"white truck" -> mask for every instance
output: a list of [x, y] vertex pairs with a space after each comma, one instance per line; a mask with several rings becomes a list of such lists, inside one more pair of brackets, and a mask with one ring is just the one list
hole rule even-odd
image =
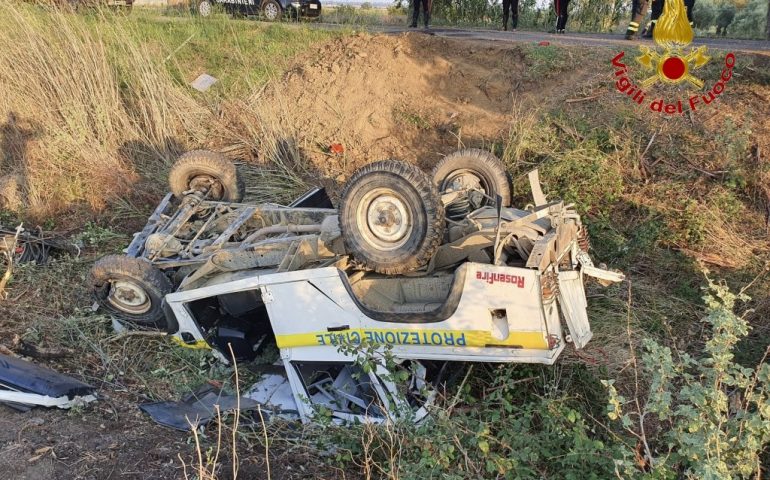
[[464, 149], [442, 159], [430, 177], [412, 165], [396, 161], [375, 162], [359, 169], [348, 181], [341, 195], [339, 209], [334, 209], [323, 191], [314, 190], [289, 206], [241, 204], [243, 185], [234, 166], [216, 153], [199, 151], [184, 155], [171, 172], [171, 191], [123, 255], [98, 260], [91, 273], [97, 301], [125, 324], [165, 329], [181, 346], [212, 349], [223, 361], [254, 359], [273, 345], [280, 355], [247, 395], [276, 411], [309, 421], [322, 410], [336, 419], [378, 422], [405, 415], [420, 421], [434, 396], [432, 387], [446, 379], [452, 361], [553, 364], [568, 342], [581, 349], [591, 338], [584, 287], [586, 275], [605, 283], [622, 281], [622, 274], [595, 267], [589, 257], [587, 232], [574, 208], [559, 200], [545, 201], [536, 172], [529, 174], [535, 203], [526, 209], [511, 208], [511, 185], [502, 163], [487, 151]]

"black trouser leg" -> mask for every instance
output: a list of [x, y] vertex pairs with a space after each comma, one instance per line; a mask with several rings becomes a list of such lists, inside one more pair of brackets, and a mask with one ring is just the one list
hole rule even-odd
[[695, 1], [696, 0], [684, 0], [684, 2], [686, 9], [687, 18], [691, 26], [693, 23], [693, 13], [692, 13]]
[[518, 25], [518, 0], [509, 0], [509, 1], [511, 5], [511, 26], [513, 30], [517, 29]]
[[511, 0], [502, 0], [503, 14], [503, 30], [507, 30], [508, 21], [510, 8], [511, 4]]
[[555, 0], [555, 4], [557, 16], [557, 21], [556, 30], [560, 31], [565, 29], [568, 17], [568, 8], [569, 0]]
[[432, 0], [422, 0], [423, 7], [424, 25], [426, 28], [429, 27], [431, 14], [432, 4]]
[[663, 10], [664, 4], [664, 0], [652, 0], [651, 7], [651, 20], [655, 23], [661, 15]]
[[658, 19], [661, 15], [663, 10], [664, 4], [664, 0], [652, 0], [651, 5], [651, 20], [649, 25], [645, 31], [645, 37], [652, 37], [653, 32]]
[[411, 25], [412, 27], [416, 27], [418, 22], [420, 5], [422, 2], [422, 0], [412, 0], [413, 8], [412, 20]]

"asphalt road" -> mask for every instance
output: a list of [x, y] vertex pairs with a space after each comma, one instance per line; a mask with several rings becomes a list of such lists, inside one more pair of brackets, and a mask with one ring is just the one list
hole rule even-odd
[[[458, 28], [436, 27], [428, 31], [434, 35], [443, 37], [467, 39], [471, 40], [532, 43], [547, 41], [553, 44], [592, 46], [624, 47], [630, 45], [654, 44], [651, 39], [642, 39], [634, 41], [625, 40], [622, 34], [609, 34], [571, 33], [559, 35], [536, 31], [524, 31], [520, 30], [514, 33], [510, 32], [482, 29], [464, 29]], [[697, 38], [692, 42], [692, 46], [706, 45], [711, 49], [728, 51], [753, 53], [770, 56], [770, 41], [711, 38]], [[374, 33], [397, 34], [409, 31], [426, 32], [422, 29], [413, 29], [397, 26], [381, 26], [345, 25], [322, 23], [310, 23], [315, 28], [334, 29], [353, 28]]]

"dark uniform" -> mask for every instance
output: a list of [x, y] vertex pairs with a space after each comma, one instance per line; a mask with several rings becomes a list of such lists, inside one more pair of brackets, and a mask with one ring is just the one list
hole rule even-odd
[[[652, 0], [651, 15], [651, 21], [649, 26], [645, 30], [644, 36], [648, 38], [652, 37], [655, 25], [657, 22], [663, 11], [664, 4], [664, 0]], [[692, 11], [694, 6], [695, 0], [684, 0], [684, 6], [685, 4], [687, 18], [691, 26], [693, 25], [693, 15]]]
[[569, 0], [555, 0], [554, 4], [557, 17], [557, 21], [555, 31], [555, 33], [565, 33], [566, 24], [568, 19], [568, 10]]
[[425, 28], [429, 28], [431, 5], [432, 7], [432, 0], [412, 0], [413, 8], [412, 22], [410, 26], [413, 28], [417, 27], [419, 16], [420, 5], [422, 5], [423, 13], [424, 24]]
[[664, 0], [652, 0], [651, 5], [651, 18], [650, 22], [644, 32], [644, 37], [651, 38], [654, 30], [655, 25], [659, 18], [662, 13], [664, 4]]
[[684, 0], [684, 5], [685, 3], [687, 17], [690, 25], [692, 26], [693, 24], [693, 7], [694, 9], [695, 0]]
[[518, 0], [502, 0], [503, 12], [503, 29], [508, 30], [508, 26], [509, 10], [511, 14], [511, 27], [514, 32], [517, 28], [518, 22]]
[[629, 40], [634, 39], [637, 34], [641, 24], [647, 14], [648, 0], [632, 0], [632, 17], [626, 32], [625, 38]]

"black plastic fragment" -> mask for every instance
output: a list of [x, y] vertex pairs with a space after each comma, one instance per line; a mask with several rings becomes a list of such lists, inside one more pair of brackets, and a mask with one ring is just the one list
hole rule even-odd
[[258, 402], [241, 396], [239, 403], [238, 397], [209, 389], [209, 390], [190, 395], [181, 401], [167, 401], [141, 404], [139, 408], [150, 416], [155, 422], [168, 427], [184, 431], [191, 431], [191, 425], [198, 426], [205, 425], [217, 416], [215, 405], [219, 405], [219, 409], [222, 413], [235, 410], [240, 406], [240, 410], [249, 410], [257, 408]]
[[94, 387], [88, 385], [73, 378], [24, 360], [0, 354], [0, 384], [18, 391], [50, 396], [56, 398], [65, 396], [69, 399], [94, 393]]

